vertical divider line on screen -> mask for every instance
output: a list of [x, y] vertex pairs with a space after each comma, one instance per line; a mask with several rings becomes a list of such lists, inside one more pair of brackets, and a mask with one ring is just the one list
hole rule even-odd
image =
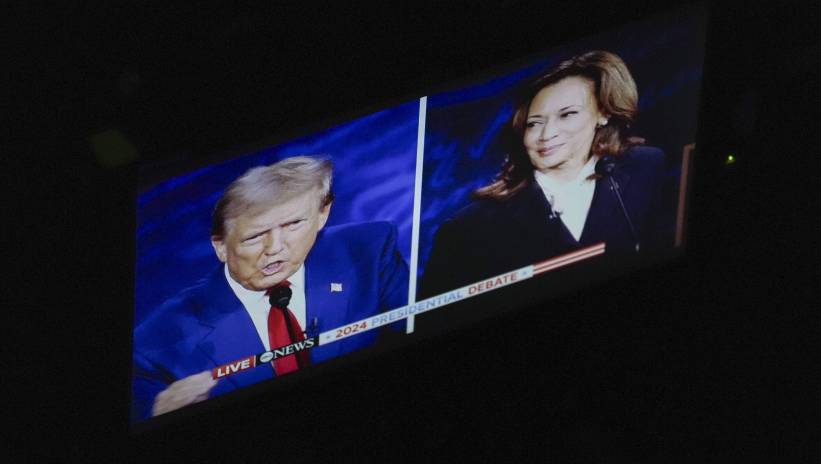
[[684, 236], [686, 213], [688, 192], [688, 188], [690, 184], [689, 177], [690, 167], [692, 158], [695, 148], [695, 144], [691, 143], [683, 147], [681, 170], [676, 221], [676, 227], [674, 243], [675, 247], [681, 247], [684, 242]]
[[[417, 138], [416, 165], [414, 189], [414, 199], [412, 227], [411, 250], [409, 268], [408, 305], [415, 303], [416, 299], [417, 276], [419, 244], [419, 234], [421, 211], [421, 197], [424, 155], [425, 130], [426, 116], [427, 96], [422, 96], [419, 101], [419, 113]], [[406, 333], [411, 334], [414, 330], [414, 316], [410, 315], [406, 321]]]

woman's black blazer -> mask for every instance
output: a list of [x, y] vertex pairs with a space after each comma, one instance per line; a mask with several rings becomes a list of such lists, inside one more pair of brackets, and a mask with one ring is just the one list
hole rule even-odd
[[606, 242], [606, 254], [635, 254], [635, 244], [638, 239], [643, 253], [673, 246], [675, 205], [665, 187], [664, 152], [654, 147], [638, 146], [626, 150], [617, 160], [617, 166], [612, 176], [619, 186], [624, 203], [635, 228], [637, 237], [633, 235], [607, 178], [597, 178], [591, 206], [579, 241], [575, 240], [559, 218], [552, 214], [551, 208], [538, 184], [534, 182], [507, 200], [483, 199], [473, 202], [441, 225], [435, 236], [433, 247], [422, 277], [419, 297], [424, 298], [600, 242]]

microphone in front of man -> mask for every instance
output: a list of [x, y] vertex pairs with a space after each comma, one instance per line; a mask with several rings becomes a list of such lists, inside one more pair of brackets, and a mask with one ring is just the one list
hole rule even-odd
[[595, 166], [595, 173], [607, 179], [611, 190], [615, 196], [620, 209], [625, 219], [628, 226], [635, 245], [635, 251], [640, 251], [640, 243], [633, 224], [621, 194], [619, 185], [613, 175], [616, 171], [617, 165], [616, 160], [610, 155], [601, 157], [597, 162]]
[[288, 285], [277, 285], [270, 290], [269, 295], [269, 302], [271, 306], [275, 306], [279, 308], [287, 308], [288, 305], [292, 296], [292, 291]]
[[[285, 324], [291, 343], [301, 339], [289, 316], [288, 303], [289, 305], [292, 295], [292, 291], [286, 280], [284, 284], [277, 285], [269, 290], [269, 302], [273, 310], [275, 308], [282, 311]], [[304, 367], [305, 362], [300, 356], [296, 356], [296, 361], [300, 368]]]
[[292, 296], [292, 291], [288, 285], [278, 285], [270, 290], [269, 297], [269, 302], [272, 307], [276, 307], [284, 313], [284, 320], [289, 335], [292, 341], [298, 340], [295, 329], [290, 319], [286, 313]]

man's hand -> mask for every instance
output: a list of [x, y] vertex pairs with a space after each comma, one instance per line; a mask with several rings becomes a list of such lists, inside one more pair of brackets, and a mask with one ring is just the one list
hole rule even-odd
[[152, 412], [152, 415], [155, 416], [169, 412], [194, 403], [202, 401], [208, 398], [210, 390], [217, 384], [217, 380], [213, 379], [210, 371], [204, 371], [204, 372], [190, 376], [174, 382], [156, 396]]

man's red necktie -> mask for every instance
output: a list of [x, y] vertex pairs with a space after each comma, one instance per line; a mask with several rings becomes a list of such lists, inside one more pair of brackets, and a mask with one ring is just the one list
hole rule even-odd
[[[283, 307], [273, 304], [269, 312], [268, 319], [268, 330], [270, 346], [271, 350], [285, 346], [306, 339], [300, 326], [293, 313], [287, 308], [287, 304]], [[277, 375], [283, 375], [297, 370], [308, 365], [309, 359], [307, 351], [300, 351], [290, 355], [278, 358], [273, 361], [274, 369]], [[278, 287], [282, 286], [289, 287], [291, 283], [285, 280], [269, 291], [269, 293]]]

